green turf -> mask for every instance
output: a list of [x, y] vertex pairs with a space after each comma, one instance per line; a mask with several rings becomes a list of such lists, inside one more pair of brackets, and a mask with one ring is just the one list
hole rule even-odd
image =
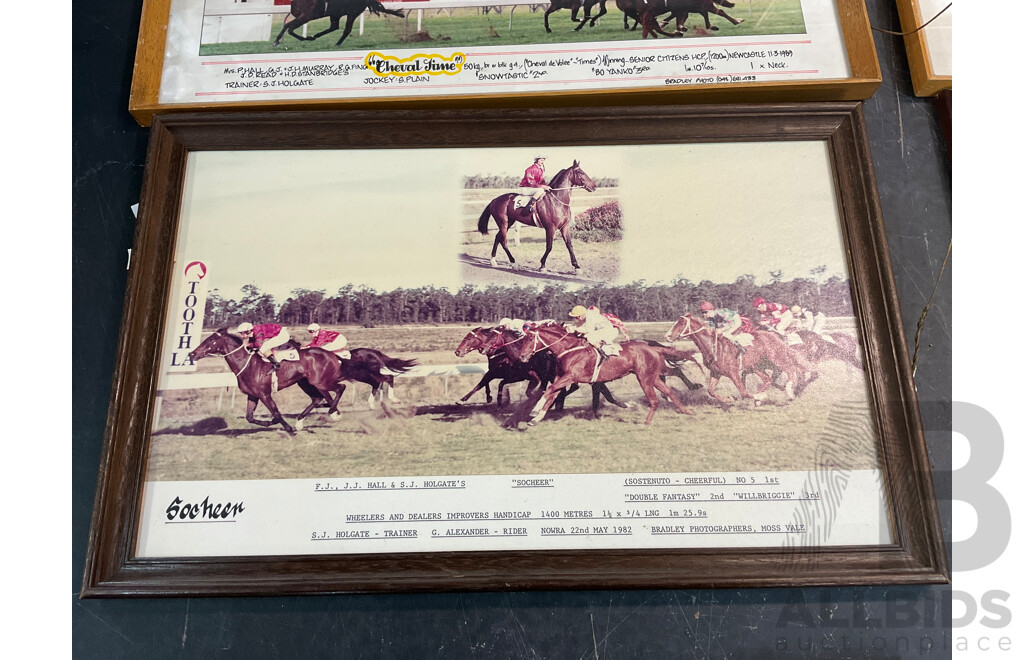
[[[608, 13], [597, 26], [575, 31], [567, 9], [552, 13], [548, 20], [553, 33], [545, 33], [543, 23], [543, 8], [531, 14], [527, 6], [516, 7], [510, 30], [507, 6], [501, 14], [483, 14], [478, 8], [453, 10], [451, 17], [443, 12], [431, 15], [425, 10], [422, 25], [424, 34], [416, 35], [416, 13], [411, 10], [406, 18], [366, 16], [364, 35], [358, 35], [358, 24], [354, 25], [352, 33], [340, 47], [335, 45], [342, 32], [328, 34], [314, 41], [300, 41], [286, 34], [280, 47], [275, 48], [271, 43], [280, 29], [283, 17], [276, 17], [270, 34], [265, 42], [245, 42], [202, 45], [199, 55], [229, 55], [283, 52], [308, 52], [413, 48], [428, 46], [448, 48], [460, 47], [640, 40], [642, 31], [624, 31], [621, 12], [609, 2]], [[719, 16], [712, 16], [710, 21], [721, 29], [716, 32], [697, 34], [693, 26], [703, 26], [703, 19], [692, 14], [687, 22], [689, 31], [685, 37], [733, 38], [739, 36], [783, 34], [802, 34], [806, 32], [800, 0], [754, 0], [749, 4], [740, 0], [735, 8], [727, 10], [730, 15], [745, 22], [735, 26]], [[313, 35], [329, 26], [327, 18], [308, 23], [308, 34]]]

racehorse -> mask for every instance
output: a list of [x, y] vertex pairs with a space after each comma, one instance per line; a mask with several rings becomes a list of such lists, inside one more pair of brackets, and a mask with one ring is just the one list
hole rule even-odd
[[[721, 7], [732, 8], [736, 5], [729, 0], [617, 0], [617, 4], [626, 16], [636, 18], [643, 27], [643, 39], [649, 35], [656, 39], [659, 34], [671, 37], [681, 36], [686, 29], [684, 24], [690, 13], [700, 14], [704, 19], [706, 30], [717, 31], [718, 27], [711, 24], [709, 14], [721, 15], [735, 25], [742, 23], [744, 19], [735, 19], [728, 15]], [[656, 17], [669, 11], [676, 20], [677, 28], [675, 33], [665, 32], [664, 27], [667, 21], [659, 25]]]
[[[456, 351], [456, 355], [461, 357], [476, 349], [489, 359], [488, 371], [475, 388], [456, 403], [464, 403], [482, 387], [486, 388], [487, 402], [491, 403], [489, 381], [499, 378], [505, 379], [499, 384], [498, 401], [502, 402], [502, 391], [508, 384], [530, 379], [525, 395], [527, 400], [538, 387], [543, 391], [555, 377], [557, 365], [553, 355], [548, 351], [537, 352], [525, 365], [516, 359], [509, 358], [504, 349], [506, 344], [519, 342], [521, 338], [510, 331], [493, 328], [475, 328], [462, 341]], [[592, 390], [592, 410], [595, 416], [599, 416], [600, 396], [611, 404], [624, 409], [628, 406], [616, 400], [603, 383], [594, 383]], [[578, 385], [574, 384], [558, 395], [554, 405], [556, 410], [562, 410], [567, 396], [579, 389]], [[507, 425], [516, 426], [520, 416], [518, 410]]]
[[546, 272], [546, 260], [552, 248], [555, 231], [560, 232], [568, 250], [573, 267], [577, 273], [580, 267], [573, 250], [571, 238], [571, 219], [570, 202], [572, 190], [577, 187], [584, 187], [589, 193], [596, 189], [595, 183], [582, 169], [578, 161], [574, 161], [572, 166], [558, 172], [550, 183], [550, 189], [534, 206], [536, 213], [513, 207], [518, 193], [506, 193], [491, 200], [480, 215], [478, 223], [478, 231], [485, 236], [488, 232], [488, 222], [491, 217], [495, 219], [498, 229], [491, 252], [491, 267], [498, 267], [495, 258], [499, 244], [503, 248], [514, 270], [518, 267], [508, 248], [507, 235], [509, 226], [517, 222], [543, 228], [546, 235], [546, 249], [540, 261], [540, 272]]
[[[302, 429], [302, 421], [319, 402], [326, 399], [330, 404], [328, 412], [332, 416], [337, 414], [337, 405], [344, 387], [339, 382], [341, 370], [336, 356], [330, 352], [319, 348], [304, 349], [298, 352], [299, 360], [282, 360], [276, 374], [270, 363], [256, 356], [257, 350], [248, 347], [241, 337], [229, 333], [228, 328], [221, 328], [209, 336], [194, 350], [189, 353], [189, 358], [194, 361], [210, 356], [224, 357], [229, 367], [236, 377], [239, 389], [248, 396], [246, 418], [250, 423], [268, 427], [278, 423], [288, 432], [294, 434], [296, 429]], [[284, 419], [272, 397], [272, 393], [296, 384], [311, 398], [310, 404], [299, 414], [294, 428]], [[270, 422], [255, 419], [254, 412], [261, 401], [273, 415]], [[330, 392], [338, 392], [332, 401]]]
[[[366, 348], [359, 348], [350, 350], [351, 358], [347, 359], [338, 358], [340, 362], [340, 381], [356, 381], [368, 384], [372, 389], [367, 401], [370, 408], [375, 408], [375, 398], [383, 384], [387, 386], [387, 398], [394, 403], [399, 403], [394, 394], [394, 376], [407, 372], [417, 365], [417, 360], [413, 359], [392, 358], [378, 350]], [[346, 387], [343, 382], [340, 386], [340, 393], [344, 392]]]
[[840, 360], [862, 370], [864, 369], [857, 341], [851, 336], [841, 333], [828, 333], [835, 343], [828, 342], [818, 333], [808, 330], [798, 330], [797, 334], [804, 344], [797, 346], [793, 346], [794, 350], [800, 349], [809, 362], [814, 363], [830, 360]]
[[674, 404], [680, 413], [693, 414], [682, 406], [670, 387], [660, 379], [667, 358], [687, 359], [690, 355], [670, 347], [653, 346], [643, 341], [628, 341], [620, 343], [621, 350], [617, 356], [611, 356], [601, 361], [598, 350], [585, 339], [557, 324], [550, 324], [527, 328], [521, 344], [505, 346], [510, 358], [526, 361], [537, 351], [550, 350], [559, 362], [557, 376], [533, 409], [533, 417], [528, 423], [534, 425], [542, 420], [560, 390], [574, 383], [604, 383], [619, 379], [631, 373], [635, 375], [651, 407], [644, 425], [649, 425], [659, 405], [657, 392], [661, 392]]
[[[710, 373], [707, 387], [709, 395], [722, 402], [728, 402], [715, 393], [715, 388], [722, 375], [733, 381], [743, 398], [762, 400], [764, 393], [772, 383], [772, 379], [761, 367], [761, 363], [766, 360], [786, 373], [788, 378], [785, 388], [788, 398], [793, 399], [818, 375], [804, 360], [790, 350], [784, 339], [776, 333], [767, 331], [755, 331], [753, 343], [743, 353], [727, 338], [715, 333], [701, 321], [691, 315], [682, 315], [666, 335], [668, 340], [690, 339], [695, 342]], [[763, 381], [755, 395], [747, 391], [742, 374], [745, 369], [751, 369]], [[811, 376], [804, 377], [809, 371]]]
[[[608, 0], [552, 0], [544, 15], [544, 22], [545, 28], [548, 33], [552, 32], [548, 24], [548, 16], [554, 12], [563, 9], [572, 9], [571, 20], [580, 24], [573, 31], [579, 31], [589, 20], [592, 28], [596, 25], [596, 20], [607, 13], [606, 4]], [[590, 12], [594, 5], [599, 3], [599, 13], [593, 17], [590, 16]], [[578, 12], [582, 5], [584, 12], [584, 16], [582, 20], [577, 19]]]
[[[297, 40], [311, 41], [339, 29], [341, 17], [347, 17], [343, 33], [336, 46], [341, 45], [351, 32], [355, 19], [367, 10], [376, 15], [385, 14], [404, 18], [404, 14], [400, 11], [388, 9], [378, 0], [291, 0], [290, 13], [294, 18], [290, 21], [286, 20], [272, 45], [279, 46], [286, 31]], [[303, 36], [296, 33], [296, 29], [311, 21], [325, 17], [330, 18], [330, 27], [312, 36]]]
[[462, 357], [475, 350], [488, 357], [488, 370], [477, 385], [456, 403], [464, 403], [481, 388], [485, 388], [487, 404], [492, 402], [490, 381], [500, 379], [498, 394], [498, 406], [502, 405], [504, 391], [506, 386], [513, 383], [529, 380], [526, 392], [528, 398], [536, 387], [545, 388], [555, 376], [555, 363], [551, 354], [539, 354], [527, 364], [508, 359], [503, 348], [502, 332], [498, 329], [477, 327], [467, 334], [454, 352], [458, 357]]

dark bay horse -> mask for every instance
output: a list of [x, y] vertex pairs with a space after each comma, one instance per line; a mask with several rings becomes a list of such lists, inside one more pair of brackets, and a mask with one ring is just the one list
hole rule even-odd
[[[250, 423], [267, 427], [280, 423], [285, 430], [294, 434], [296, 430], [284, 419], [272, 397], [272, 392], [297, 384], [311, 399], [311, 403], [297, 417], [296, 428], [301, 429], [303, 420], [320, 401], [326, 400], [331, 404], [328, 412], [333, 416], [337, 413], [337, 403], [345, 386], [339, 384], [341, 370], [337, 357], [331, 352], [317, 348], [299, 350], [299, 361], [282, 360], [276, 374], [276, 390], [274, 390], [274, 369], [238, 336], [230, 333], [227, 328], [221, 328], [205, 339], [189, 356], [193, 361], [210, 356], [224, 357], [229, 367], [236, 377], [239, 389], [248, 396], [246, 418]], [[261, 401], [272, 414], [272, 421], [257, 420], [254, 416], [255, 409]], [[337, 396], [332, 399], [331, 392], [337, 392]]]
[[856, 339], [844, 333], [828, 333], [835, 343], [826, 341], [820, 334], [807, 330], [800, 330], [796, 332], [803, 342], [801, 346], [795, 346], [793, 350], [800, 350], [810, 363], [817, 363], [829, 360], [838, 360], [849, 364], [858, 369], [863, 370], [864, 366]]
[[[658, 34], [675, 38], [686, 32], [685, 23], [690, 13], [695, 13], [704, 17], [705, 29], [717, 32], [718, 27], [711, 24], [708, 14], [715, 14], [723, 17], [735, 25], [742, 23], [744, 19], [735, 19], [728, 15], [721, 7], [732, 8], [736, 5], [729, 0], [617, 0], [617, 5], [623, 12], [625, 16], [635, 18], [643, 27], [642, 35], [644, 39], [649, 35], [656, 39]], [[669, 33], [664, 30], [667, 21], [659, 25], [657, 17], [668, 12], [676, 19], [677, 28], [675, 33]]]
[[[367, 401], [370, 408], [374, 409], [376, 396], [382, 386], [387, 386], [387, 398], [394, 403], [399, 403], [394, 394], [394, 376], [407, 372], [418, 364], [415, 359], [392, 358], [377, 349], [361, 348], [350, 350], [351, 358], [347, 359], [338, 358], [340, 362], [340, 381], [358, 381], [369, 385], [372, 389]], [[346, 387], [343, 382], [340, 386], [339, 399]]]
[[495, 219], [498, 229], [491, 252], [491, 267], [497, 267], [495, 256], [499, 245], [503, 248], [514, 270], [518, 267], [508, 248], [507, 241], [508, 228], [516, 222], [545, 229], [546, 249], [540, 261], [540, 272], [546, 272], [546, 261], [552, 248], [555, 231], [560, 232], [568, 250], [573, 267], [578, 272], [580, 268], [572, 247], [570, 201], [573, 188], [581, 187], [592, 193], [596, 188], [594, 182], [582, 169], [578, 161], [574, 161], [572, 166], [558, 172], [550, 182], [550, 190], [535, 205], [536, 214], [521, 208], [514, 208], [514, 201], [519, 193], [506, 193], [495, 198], [488, 204], [479, 217], [478, 230], [483, 235], [488, 234], [488, 222], [491, 217]]
[[[346, 16], [346, 23], [342, 36], [335, 45], [341, 45], [351, 32], [355, 19], [367, 10], [376, 15], [385, 14], [404, 18], [404, 14], [400, 11], [388, 9], [378, 0], [291, 0], [290, 13], [293, 17], [291, 21], [286, 20], [273, 43], [274, 47], [279, 45], [286, 31], [297, 40], [312, 41], [327, 34], [338, 30], [341, 18]], [[311, 21], [328, 16], [331, 25], [326, 29], [312, 36], [303, 36], [295, 30]]]
[[502, 405], [504, 389], [507, 385], [528, 380], [526, 394], [528, 398], [537, 387], [546, 388], [555, 375], [555, 362], [551, 354], [538, 354], [528, 364], [508, 359], [503, 347], [502, 331], [496, 329], [478, 327], [469, 332], [455, 351], [456, 356], [462, 357], [476, 350], [488, 358], [488, 369], [478, 384], [456, 403], [464, 403], [481, 388], [485, 388], [487, 402], [491, 403], [490, 381], [500, 380], [498, 387], [498, 406]]
[[551, 350], [558, 361], [558, 371], [555, 379], [533, 409], [533, 417], [528, 424], [533, 425], [542, 420], [561, 389], [575, 383], [604, 383], [619, 379], [629, 374], [634, 374], [649, 402], [650, 409], [644, 424], [649, 425], [659, 405], [657, 392], [660, 392], [672, 402], [680, 413], [693, 414], [684, 408], [671, 389], [661, 378], [667, 358], [688, 359], [689, 355], [670, 347], [653, 346], [643, 341], [622, 341], [619, 355], [606, 358], [602, 363], [597, 349], [585, 339], [557, 324], [537, 326], [526, 330], [523, 342], [505, 347], [512, 359], [527, 360], [537, 351]]
[[[772, 379], [761, 367], [765, 361], [781, 369], [788, 377], [785, 389], [789, 399], [795, 398], [818, 375], [807, 362], [790, 350], [785, 340], [778, 333], [767, 331], [755, 331], [753, 343], [742, 353], [729, 339], [714, 332], [702, 321], [691, 315], [682, 315], [666, 336], [670, 342], [688, 338], [696, 344], [710, 373], [707, 387], [709, 395], [722, 402], [728, 401], [715, 393], [715, 387], [723, 375], [733, 381], [743, 398], [749, 398], [759, 401], [763, 400], [764, 393], [772, 383]], [[750, 394], [746, 388], [742, 374], [745, 369], [750, 369], [762, 380], [761, 385], [756, 393]]]

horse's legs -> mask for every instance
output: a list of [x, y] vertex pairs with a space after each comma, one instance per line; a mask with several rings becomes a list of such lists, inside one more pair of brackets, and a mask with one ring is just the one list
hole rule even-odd
[[571, 231], [571, 223], [567, 222], [561, 229], [560, 231], [569, 253], [572, 265], [577, 272], [580, 268], [572, 246]]
[[554, 229], [549, 226], [545, 226], [546, 242], [546, 249], [540, 261], [540, 272], [546, 272], [546, 261], [552, 249], [554, 234]]
[[727, 403], [730, 401], [717, 394], [715, 390], [721, 377], [720, 373], [713, 375], [709, 375], [707, 389], [710, 396], [723, 403]]
[[598, 382], [593, 385], [594, 390], [600, 392], [607, 402], [620, 408], [629, 408], [626, 404], [618, 401], [614, 398], [606, 383]]
[[572, 12], [572, 20], [579, 23], [579, 25], [573, 29], [578, 32], [586, 23], [589, 17], [589, 13], [590, 9], [584, 1], [583, 6], [584, 15], [582, 20], [577, 20], [577, 15], [579, 11], [580, 7], [575, 7]]
[[482, 388], [486, 388], [486, 399], [489, 404], [492, 400], [489, 383], [494, 377], [490, 373], [486, 373], [476, 386], [472, 390], [459, 400], [459, 402], [466, 402], [474, 394]]
[[[571, 16], [571, 20], [578, 23], [585, 22], [586, 18], [586, 8], [584, 11], [585, 15], [583, 21], [578, 20], [578, 14], [580, 9], [579, 5], [572, 8]], [[579, 30], [578, 26], [575, 30]]]
[[309, 40], [315, 40], [320, 37], [339, 29], [340, 21], [340, 16], [330, 16], [330, 23], [328, 28], [318, 33], [311, 37], [306, 38]]
[[[606, 4], [606, 0], [601, 0], [600, 2], [598, 14], [591, 19], [590, 24], [591, 28], [596, 26], [596, 22], [599, 18], [607, 13]], [[592, 2], [590, 6], [592, 7], [597, 2]]]
[[286, 31], [298, 40], [308, 40], [308, 37], [304, 37], [295, 32], [296, 29], [308, 23], [311, 19], [306, 17], [296, 17], [291, 21], [285, 21], [273, 44], [275, 47], [280, 45], [284, 34]]
[[556, 411], [560, 411], [564, 409], [564, 404], [566, 397], [579, 389], [579, 384], [573, 382], [568, 388], [564, 389], [558, 394], [554, 403], [554, 408]]
[[347, 18], [346, 24], [342, 35], [339, 39], [336, 45], [341, 45], [344, 40], [349, 36], [352, 30], [356, 14], [349, 14]]
[[645, 425], [649, 425], [652, 421], [653, 417], [659, 406], [659, 401], [652, 384], [643, 380], [638, 372], [635, 375], [649, 403], [650, 408], [649, 413], [645, 421]]
[[547, 33], [551, 33], [552, 31], [549, 26], [549, 15], [558, 9], [553, 2], [551, 3], [546, 11], [544, 15], [544, 23], [545, 29]]
[[494, 215], [498, 228], [492, 248], [491, 259], [491, 266], [496, 268], [497, 264], [495, 259], [498, 247], [500, 244], [508, 258], [514, 271], [516, 262], [507, 245], [508, 219]]
[[388, 374], [384, 380], [387, 386], [387, 397], [390, 402], [395, 403], [400, 403], [396, 396], [394, 392], [394, 376]]
[[284, 418], [270, 394], [260, 397], [260, 401], [272, 412], [272, 422], [279, 422], [288, 433], [294, 434], [295, 430]]
[[721, 16], [725, 18], [730, 21], [733, 25], [737, 25], [743, 22], [743, 19], [735, 19], [728, 15], [724, 10], [719, 7], [712, 5], [711, 12]]
[[564, 374], [553, 381], [532, 411], [534, 414], [528, 424], [533, 425], [541, 421], [557, 396], [558, 391], [566, 387], [573, 382], [572, 376], [568, 374]]
[[672, 390], [664, 381], [659, 378], [655, 378], [652, 382], [652, 385], [672, 402], [680, 413], [687, 414], [693, 414], [690, 410], [684, 408]]
[[316, 406], [320, 402], [325, 399], [330, 403], [332, 399], [329, 395], [325, 396], [324, 392], [312, 384], [307, 379], [303, 379], [298, 382], [299, 387], [311, 398], [311, 402], [297, 417], [296, 427], [301, 431], [302, 425], [302, 421]]
[[246, 413], [246, 419], [249, 423], [261, 426], [268, 427], [273, 425], [273, 421], [269, 422], [256, 419], [254, 414], [257, 406], [260, 400], [257, 396], [249, 395], [248, 397]]

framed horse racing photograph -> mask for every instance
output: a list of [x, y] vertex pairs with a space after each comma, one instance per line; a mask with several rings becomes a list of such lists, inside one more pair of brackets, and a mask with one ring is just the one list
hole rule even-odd
[[516, 0], [148, 0], [144, 2], [129, 108], [140, 124], [149, 125], [155, 113], [180, 110], [267, 109], [499, 107], [553, 105], [855, 100], [870, 98], [882, 80], [864, 2], [859, 0], [565, 0], [542, 3]]
[[859, 103], [809, 105], [628, 107], [557, 109], [183, 114], [157, 117], [152, 133], [84, 581], [83, 596], [233, 595], [384, 591], [722, 587], [943, 582], [949, 572]]

